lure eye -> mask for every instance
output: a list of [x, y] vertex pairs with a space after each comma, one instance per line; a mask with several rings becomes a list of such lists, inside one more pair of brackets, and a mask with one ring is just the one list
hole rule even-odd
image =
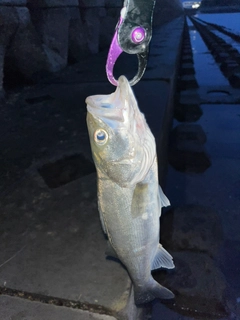
[[94, 139], [96, 143], [100, 145], [103, 145], [107, 142], [108, 138], [108, 133], [103, 129], [99, 129], [95, 131], [94, 135]]

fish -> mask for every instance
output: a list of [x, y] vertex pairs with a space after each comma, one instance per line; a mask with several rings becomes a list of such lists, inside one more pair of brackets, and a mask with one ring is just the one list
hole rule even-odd
[[158, 178], [158, 169], [155, 139], [146, 121], [144, 114], [139, 110], [138, 103], [126, 76], [120, 76], [115, 92], [105, 95], [94, 95], [86, 98], [87, 110], [87, 124], [93, 160], [97, 171], [97, 183], [98, 209], [103, 230], [107, 237], [108, 245], [107, 254], [120, 260], [127, 270], [133, 284], [135, 302], [137, 305], [149, 302], [157, 298], [162, 299], [174, 299], [174, 293], [158, 283], [152, 276], [152, 271], [161, 268], [174, 269], [173, 257], [167, 252], [159, 242], [161, 208], [171, 204], [159, 185]]

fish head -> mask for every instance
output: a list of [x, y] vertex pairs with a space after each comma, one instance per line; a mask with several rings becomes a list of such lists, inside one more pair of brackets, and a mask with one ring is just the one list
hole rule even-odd
[[121, 186], [126, 187], [133, 185], [142, 180], [149, 170], [156, 155], [155, 140], [146, 122], [144, 115], [140, 111], [136, 99], [127, 79], [122, 75], [118, 82], [119, 84], [114, 93], [107, 95], [99, 95], [91, 96], [86, 99], [87, 107], [87, 123], [93, 158], [97, 170]]

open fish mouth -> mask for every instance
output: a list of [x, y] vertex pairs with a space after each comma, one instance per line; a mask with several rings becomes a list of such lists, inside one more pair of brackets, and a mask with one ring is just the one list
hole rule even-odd
[[128, 81], [123, 75], [119, 79], [119, 84], [114, 93], [107, 95], [97, 95], [91, 96], [86, 99], [87, 106], [87, 110], [94, 116], [99, 118], [103, 120], [106, 119], [116, 121], [124, 122], [127, 116], [128, 109], [128, 105], [127, 103], [129, 94], [129, 90], [130, 86], [129, 87]]

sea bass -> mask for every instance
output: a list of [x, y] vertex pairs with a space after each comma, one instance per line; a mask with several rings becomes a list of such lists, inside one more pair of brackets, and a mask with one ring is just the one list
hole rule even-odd
[[93, 159], [96, 167], [98, 180], [98, 208], [103, 229], [108, 238], [108, 254], [119, 259], [126, 266], [134, 287], [135, 304], [140, 304], [148, 302], [156, 298], [165, 299], [171, 299], [175, 297], [171, 291], [157, 283], [151, 275], [151, 271], [160, 268], [174, 268], [172, 257], [162, 246], [159, 242], [159, 235], [161, 208], [170, 204], [158, 183], [158, 172], [155, 140], [147, 124], [144, 116], [140, 111], [135, 97], [127, 79], [121, 75], [116, 91], [108, 95], [96, 95], [86, 98], [87, 108], [87, 122]]

